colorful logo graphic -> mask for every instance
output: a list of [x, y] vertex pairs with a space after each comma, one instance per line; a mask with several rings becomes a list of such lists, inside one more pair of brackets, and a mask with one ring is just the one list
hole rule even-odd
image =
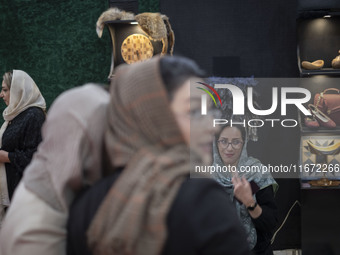
[[[196, 82], [198, 83], [205, 86], [211, 90], [213, 91], [213, 92], [217, 97], [222, 107], [222, 102], [220, 97], [216, 90], [214, 88], [207, 84], [202, 82]], [[209, 94], [212, 99], [214, 101], [216, 108], [217, 106], [217, 105], [216, 101], [214, 97], [208, 90], [203, 88], [197, 87], [199, 89], [204, 91], [208, 94]]]
[[[203, 94], [202, 97], [202, 104], [201, 113], [202, 115], [206, 115], [207, 113], [207, 98], [205, 94]], [[217, 97], [222, 107], [222, 101], [219, 95], [215, 89], [211, 86], [205, 83], [201, 82], [196, 82], [206, 87], [212, 91]], [[204, 88], [198, 87], [195, 88], [202, 90], [208, 94], [212, 99], [216, 107], [217, 107], [217, 103], [214, 96], [213, 95], [210, 91]]]

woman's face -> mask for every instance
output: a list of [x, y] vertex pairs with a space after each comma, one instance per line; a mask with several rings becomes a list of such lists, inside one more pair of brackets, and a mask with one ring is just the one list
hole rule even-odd
[[2, 82], [2, 89], [0, 95], [1, 99], [2, 97], [4, 101], [7, 106], [9, 105], [10, 95], [10, 91], [7, 85], [3, 80]]
[[184, 84], [175, 91], [173, 99], [171, 103], [171, 108], [174, 114], [179, 127], [187, 144], [202, 160], [204, 164], [211, 164], [212, 160], [212, 147], [214, 136], [218, 129], [219, 128], [213, 127], [213, 116], [209, 115], [203, 116], [201, 114], [201, 97], [202, 91], [198, 89], [194, 89], [190, 90], [190, 80], [187, 80]]
[[227, 127], [222, 130], [222, 131], [218, 139], [217, 144], [220, 156], [221, 156], [222, 160], [226, 166], [227, 165], [236, 166], [239, 160], [242, 150], [243, 146], [243, 142], [241, 132], [238, 128], [234, 127]]

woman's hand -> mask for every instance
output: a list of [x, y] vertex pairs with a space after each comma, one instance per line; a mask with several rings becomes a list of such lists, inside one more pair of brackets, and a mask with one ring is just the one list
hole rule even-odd
[[[252, 206], [256, 203], [252, 195], [252, 192], [250, 184], [244, 177], [240, 178], [237, 176], [232, 177], [232, 182], [234, 186], [234, 194], [237, 199], [243, 203], [246, 207]], [[259, 217], [262, 213], [262, 208], [258, 204], [253, 211], [248, 211], [251, 217], [255, 219]]]
[[234, 194], [236, 198], [240, 201], [247, 207], [253, 205], [255, 201], [254, 201], [250, 184], [244, 177], [241, 178], [237, 176], [235, 176], [232, 178], [232, 182], [234, 186]]
[[10, 163], [10, 161], [8, 157], [8, 152], [3, 150], [0, 150], [0, 163]]

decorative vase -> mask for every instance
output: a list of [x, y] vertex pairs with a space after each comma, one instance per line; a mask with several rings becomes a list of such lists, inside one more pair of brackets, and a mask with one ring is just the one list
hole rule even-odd
[[[332, 67], [335, 69], [340, 69], [340, 55], [338, 56], [332, 60]], [[338, 52], [340, 53], [340, 49]]]
[[317, 60], [313, 62], [312, 63], [307, 61], [303, 61], [301, 64], [304, 69], [313, 70], [321, 69], [324, 65], [324, 61], [322, 60]]

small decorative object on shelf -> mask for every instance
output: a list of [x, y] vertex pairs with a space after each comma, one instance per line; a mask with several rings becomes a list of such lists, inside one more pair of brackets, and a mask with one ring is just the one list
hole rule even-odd
[[[305, 126], [311, 129], [316, 129], [320, 127], [320, 125], [318, 121], [317, 120], [313, 114], [311, 117], [307, 117], [309, 116], [305, 117], [305, 118], [304, 122]], [[309, 111], [311, 112], [310, 109]]]
[[303, 61], [302, 64], [301, 64], [304, 69], [313, 70], [321, 69], [324, 65], [324, 61], [322, 60], [317, 60], [313, 62], [312, 63], [307, 61]]
[[139, 25], [146, 34], [153, 40], [157, 41], [161, 41], [163, 46], [161, 54], [163, 55], [167, 53], [170, 46], [169, 53], [171, 55], [173, 55], [174, 37], [174, 33], [171, 27], [168, 16], [157, 13], [142, 13], [135, 16], [135, 18]]
[[309, 104], [308, 106], [310, 110], [310, 111], [315, 118], [321, 126], [331, 129], [336, 128], [336, 123], [325, 114], [319, 109], [314, 105], [313, 104]]
[[[335, 69], [340, 69], [340, 55], [337, 56], [337, 57], [332, 60], [332, 67]], [[338, 52], [340, 53], [340, 49]]]
[[329, 88], [327, 89], [326, 89], [320, 93], [316, 93], [314, 99], [314, 104], [316, 108], [326, 115], [335, 122], [336, 125], [340, 126], [340, 90], [336, 88]]
[[[340, 150], [340, 142], [324, 147], [318, 146], [312, 143], [311, 141], [307, 141], [308, 146], [311, 153], [317, 155], [321, 156], [323, 158], [323, 162], [319, 165], [324, 165], [326, 166], [330, 164], [327, 161], [327, 156], [330, 155], [335, 155], [339, 154]], [[327, 168], [329, 167], [324, 167], [322, 172], [323, 172], [323, 176], [321, 179], [317, 180], [313, 180], [309, 182], [311, 186], [321, 186], [323, 187], [338, 186], [340, 185], [340, 181], [335, 180], [331, 180], [327, 178], [326, 177], [326, 171], [323, 171], [329, 169]]]
[[137, 15], [113, 7], [102, 13], [98, 19], [96, 26], [96, 32], [100, 38], [102, 35], [105, 24], [108, 28], [111, 36], [112, 48], [111, 69], [110, 67], [109, 80], [113, 77], [115, 67], [124, 63], [131, 64], [149, 59], [158, 54], [163, 55], [168, 54], [172, 55], [175, 41], [174, 33], [171, 27], [168, 16], [158, 13], [142, 13]]
[[121, 48], [121, 53], [122, 57], [127, 64], [132, 64], [132, 63], [146, 60], [152, 57], [154, 51], [153, 46], [150, 40], [145, 35], [139, 34], [133, 34], [129, 36], [123, 41]]
[[96, 31], [99, 38], [101, 38], [105, 24], [105, 22], [109, 21], [118, 20], [133, 20], [135, 19], [135, 15], [132, 13], [121, 10], [117, 8], [109, 8], [109, 9], [102, 13], [98, 19], [96, 25]]

